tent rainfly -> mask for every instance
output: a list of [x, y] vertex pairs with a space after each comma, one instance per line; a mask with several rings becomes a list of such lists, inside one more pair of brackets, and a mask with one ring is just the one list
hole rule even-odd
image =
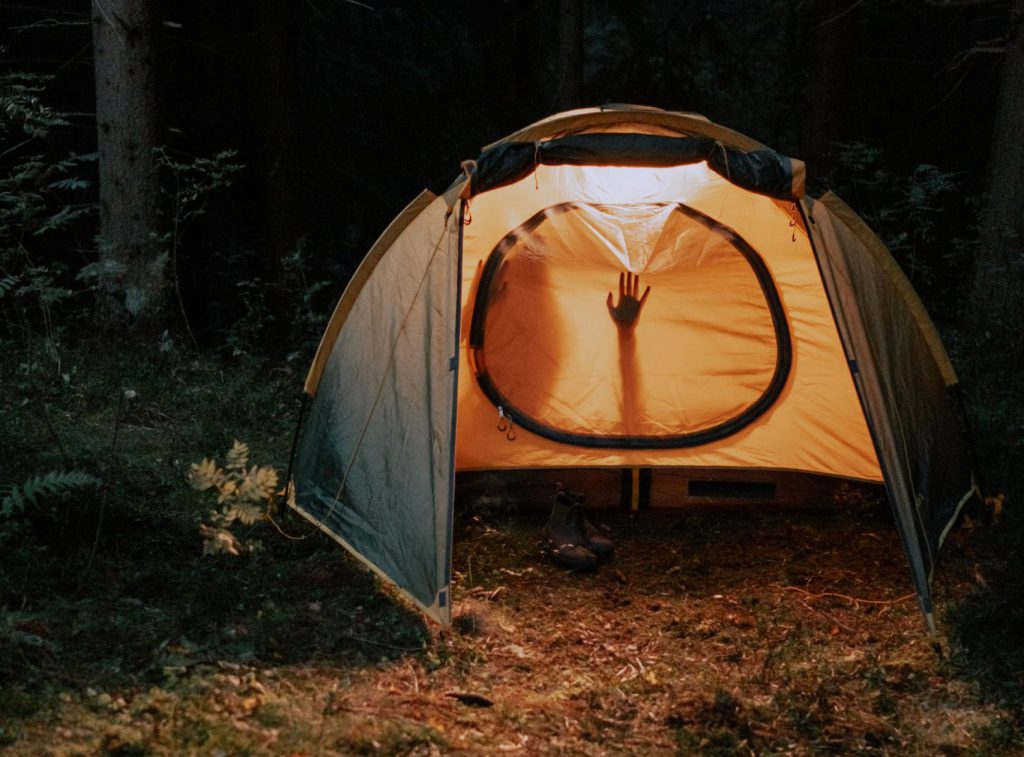
[[[696, 480], [703, 470], [740, 482], [777, 474], [885, 484], [926, 623], [934, 628], [929, 582], [938, 551], [964, 503], [977, 494], [955, 373], [926, 310], [882, 242], [832, 193], [815, 200], [804, 194], [804, 165], [700, 116], [633, 106], [610, 106], [555, 114], [483, 149], [446, 189], [423, 190], [379, 237], [341, 296], [304, 384], [310, 402], [292, 470], [292, 506], [401, 590], [435, 621], [450, 623], [452, 517], [457, 473], [563, 470], [645, 474], [645, 495], [654, 507], [675, 503], [680, 470]], [[609, 294], [626, 275], [651, 291], [632, 329], [615, 323]]]

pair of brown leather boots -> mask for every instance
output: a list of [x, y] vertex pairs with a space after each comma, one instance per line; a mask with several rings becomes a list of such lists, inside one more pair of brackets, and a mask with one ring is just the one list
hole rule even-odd
[[547, 540], [551, 557], [556, 564], [577, 571], [584, 572], [596, 570], [600, 561], [610, 558], [615, 550], [611, 540], [585, 518], [583, 511], [585, 494], [571, 491], [559, 485], [554, 501], [552, 512], [544, 529], [544, 534]]

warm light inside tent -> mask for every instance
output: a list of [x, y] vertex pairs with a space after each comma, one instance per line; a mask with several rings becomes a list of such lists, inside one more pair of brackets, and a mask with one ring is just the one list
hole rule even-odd
[[[723, 435], [709, 433], [727, 423], [729, 433], [757, 417], [750, 409], [771, 391], [777, 395], [788, 371], [788, 329], [777, 293], [766, 276], [764, 287], [754, 268], [765, 266], [754, 251], [717, 224], [680, 204], [592, 204], [566, 203], [527, 220], [492, 251], [474, 305], [472, 345], [479, 383], [494, 403], [514, 413], [521, 424], [555, 440], [622, 446], [690, 446]], [[629, 328], [615, 322], [611, 308], [631, 294], [619, 291], [622, 271], [637, 271], [635, 303], [650, 289]]]
[[[702, 163], [664, 168], [605, 166], [539, 166], [535, 175], [472, 199], [472, 222], [463, 229], [463, 323], [456, 462], [460, 470], [563, 466], [659, 466], [748, 467], [815, 472], [876, 481], [882, 477], [807, 237], [774, 200], [735, 187]], [[638, 273], [642, 288], [653, 288], [630, 339], [624, 340], [608, 312], [607, 295], [618, 296], [619, 273]], [[513, 414], [522, 429], [513, 443], [498, 431], [498, 407]], [[791, 366], [783, 364], [786, 342], [792, 351]]]
[[573, 183], [585, 190], [586, 197], [593, 202], [613, 204], [624, 204], [665, 200], [664, 187], [672, 186], [675, 192], [674, 197], [678, 202], [686, 202], [690, 194], [713, 178], [717, 181], [719, 177], [708, 168], [705, 162], [695, 164], [658, 168], [615, 166], [586, 166], [541, 168], [545, 173], [549, 170], [565, 175], [571, 175]]

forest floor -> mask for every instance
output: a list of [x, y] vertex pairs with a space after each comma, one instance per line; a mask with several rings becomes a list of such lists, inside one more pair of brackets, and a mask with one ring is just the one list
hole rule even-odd
[[[281, 526], [302, 540], [286, 540], [266, 523], [254, 529], [265, 548], [251, 555], [202, 557], [197, 525], [203, 509], [183, 483], [190, 453], [213, 439], [209, 428], [187, 429], [205, 412], [212, 423], [281, 436], [293, 408], [270, 389], [258, 402], [241, 392], [234, 400], [230, 376], [209, 376], [210, 397], [194, 392], [149, 408], [141, 400], [121, 419], [120, 443], [137, 455], [119, 462], [122, 496], [105, 501], [33, 515], [19, 541], [6, 540], [0, 569], [0, 751], [16, 755], [579, 754], [1024, 754], [1024, 582], [1015, 559], [1023, 525], [1011, 507], [1001, 523], [953, 532], [934, 578], [939, 636], [927, 636], [892, 519], [879, 504], [856, 496], [818, 512], [692, 511], [596, 514], [616, 541], [616, 556], [592, 575], [577, 575], [558, 569], [541, 553], [541, 512], [459, 512], [456, 523], [454, 626], [445, 630], [427, 622], [326, 537], [293, 516]], [[32, 420], [12, 401], [3, 408], [37, 449], [50, 437], [62, 437], [64, 448], [108, 445], [111, 410], [98, 411], [84, 380], [71, 392], [60, 379], [46, 390], [52, 417]], [[170, 387], [192, 385], [203, 366], [157, 373]], [[71, 431], [93, 416], [109, 433], [75, 440]], [[155, 488], [160, 508], [145, 500], [147, 486]], [[156, 389], [129, 375], [139, 394]], [[149, 468], [137, 461], [148, 448]]]
[[1010, 590], [1020, 597], [1020, 580], [962, 538], [947, 551], [936, 585], [942, 631], [935, 647], [925, 632], [916, 600], [909, 596], [906, 562], [889, 518], [872, 513], [728, 513], [615, 515], [607, 518], [619, 553], [593, 576], [564, 573], [541, 556], [538, 516], [473, 517], [460, 530], [456, 560], [456, 624], [444, 632], [401, 604], [343, 552], [319, 535], [299, 545], [278, 545], [255, 557], [198, 559], [194, 536], [136, 524], [110, 524], [126, 543], [118, 557], [104, 559], [89, 591], [75, 592], [73, 575], [66, 575], [66, 595], [11, 614], [7, 632], [20, 659], [5, 662], [0, 738], [11, 754], [433, 754], [437, 753], [670, 754], [863, 753], [952, 754], [1024, 753], [1019, 638], [984, 638], [991, 626], [1005, 625]]

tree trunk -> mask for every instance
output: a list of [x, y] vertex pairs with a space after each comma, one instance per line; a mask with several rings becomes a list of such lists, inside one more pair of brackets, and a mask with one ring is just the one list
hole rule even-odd
[[99, 280], [102, 313], [108, 325], [148, 331], [162, 328], [166, 322], [167, 256], [160, 238], [158, 168], [154, 149], [158, 144], [156, 37], [159, 20], [154, 0], [93, 0], [91, 17], [94, 47], [100, 214], [99, 255], [104, 271]]
[[1024, 158], [1024, 0], [1015, 0], [1010, 20], [1010, 27], [1003, 64], [989, 164], [987, 188], [981, 220], [980, 246], [977, 253], [969, 318], [974, 336], [1005, 335], [1018, 331], [1024, 323], [1024, 291]]
[[293, 92], [296, 84], [292, 66], [293, 28], [289, 2], [285, 0], [256, 0], [257, 38], [260, 42], [258, 79], [259, 91], [256, 100], [262, 107], [256, 119], [261, 123], [261, 165], [263, 181], [264, 223], [266, 254], [262, 256], [261, 275], [266, 284], [265, 291], [269, 308], [277, 316], [268, 322], [263, 334], [268, 347], [279, 346], [288, 339], [288, 314], [295, 310], [279, 284], [285, 276], [283, 260], [295, 250], [301, 227], [296, 174], [297, 150]]
[[559, 0], [558, 43], [555, 51], [557, 56], [554, 61], [554, 70], [556, 75], [555, 110], [560, 111], [579, 107], [583, 104], [584, 28], [584, 15], [583, 0]]
[[808, 53], [804, 110], [801, 157], [807, 162], [810, 175], [824, 179], [838, 166], [836, 143], [842, 140], [846, 105], [848, 72], [852, 49], [850, 19], [844, 14], [850, 7], [848, 0], [819, 0], [811, 6], [807, 15], [808, 30], [806, 42]]
[[296, 161], [293, 91], [295, 87], [292, 65], [292, 27], [288, 4], [282, 0], [259, 0], [256, 7], [261, 47], [260, 59], [262, 143], [263, 172], [266, 190], [266, 219], [270, 253], [266, 272], [269, 281], [280, 277], [280, 260], [293, 251], [300, 228], [296, 195], [295, 165]]

